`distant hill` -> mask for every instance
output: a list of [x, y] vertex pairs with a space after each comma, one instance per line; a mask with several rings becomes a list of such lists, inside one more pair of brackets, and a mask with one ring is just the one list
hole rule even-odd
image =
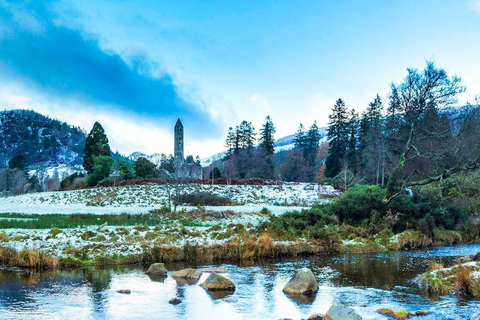
[[43, 166], [53, 167], [63, 164], [71, 166], [78, 166], [82, 164], [83, 160], [83, 151], [87, 134], [80, 128], [72, 126], [64, 122], [50, 118], [33, 111], [23, 110], [11, 110], [9, 111], [0, 111], [0, 168], [8, 166], [8, 161], [14, 156], [20, 154], [26, 155], [27, 159], [27, 165], [32, 166], [45, 165]]
[[151, 162], [158, 166], [160, 166], [162, 157], [162, 154], [161, 153], [157, 153], [150, 155], [145, 154], [141, 152], [135, 152], [126, 158], [133, 162], [142, 157], [145, 158]]

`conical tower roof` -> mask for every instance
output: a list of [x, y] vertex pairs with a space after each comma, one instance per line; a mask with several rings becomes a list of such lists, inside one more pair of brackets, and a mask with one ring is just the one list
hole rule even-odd
[[180, 119], [181, 118], [178, 118], [176, 123], [175, 126], [176, 127], [183, 127], [183, 125]]

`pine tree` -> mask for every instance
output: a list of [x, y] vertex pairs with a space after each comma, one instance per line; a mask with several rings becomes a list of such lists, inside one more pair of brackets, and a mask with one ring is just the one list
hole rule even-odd
[[111, 151], [108, 140], [103, 128], [100, 123], [96, 122], [95, 123], [91, 131], [87, 137], [85, 144], [84, 152], [83, 165], [88, 174], [94, 173], [94, 158], [100, 156], [104, 156], [111, 157]]
[[227, 157], [228, 157], [238, 152], [237, 148], [238, 148], [236, 129], [235, 131], [232, 127], [231, 127], [229, 127], [226, 140], [227, 153]]
[[256, 133], [255, 132], [255, 128], [253, 127], [251, 122], [243, 121], [242, 122], [238, 128], [237, 133], [238, 144], [240, 149], [250, 149], [254, 146]]
[[348, 116], [346, 107], [344, 102], [342, 99], [338, 99], [335, 104], [332, 110], [332, 114], [329, 117], [328, 139], [329, 145], [329, 153], [326, 160], [326, 165], [325, 176], [332, 178], [336, 176], [341, 170], [341, 162], [345, 159], [348, 137]]
[[358, 155], [357, 151], [358, 139], [358, 124], [359, 126], [358, 113], [352, 108], [348, 122], [347, 130], [348, 138], [348, 142], [346, 152], [346, 160], [348, 164], [349, 171], [355, 174], [358, 168]]
[[294, 139], [295, 148], [300, 149], [303, 154], [303, 150], [304, 151], [306, 143], [306, 133], [305, 133], [303, 124], [300, 124]]
[[266, 122], [262, 127], [260, 131], [260, 147], [268, 154], [273, 155], [274, 153], [274, 143], [275, 141], [273, 136], [276, 131], [270, 116], [266, 116]]
[[363, 116], [360, 128], [362, 137], [360, 145], [362, 165], [362, 174], [366, 177], [369, 182], [376, 184], [383, 184], [385, 171], [385, 149], [384, 128], [383, 105], [380, 97], [378, 93], [373, 102], [370, 103]]

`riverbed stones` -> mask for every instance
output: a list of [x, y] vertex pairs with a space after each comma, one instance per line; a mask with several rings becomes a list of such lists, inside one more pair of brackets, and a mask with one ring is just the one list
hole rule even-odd
[[169, 304], [176, 305], [177, 305], [181, 303], [181, 300], [177, 298], [173, 298], [169, 300]]
[[407, 310], [403, 308], [383, 308], [377, 310], [378, 313], [391, 317], [393, 317], [395, 319], [407, 319], [413, 316], [414, 315]]
[[146, 272], [147, 275], [158, 276], [166, 276], [168, 271], [165, 267], [164, 264], [165, 263], [153, 263]]
[[115, 291], [118, 293], [125, 294], [130, 294], [131, 292], [131, 290], [129, 289], [123, 289]]
[[325, 319], [338, 320], [360, 320], [363, 318], [355, 312], [352, 308], [341, 305], [333, 304], [329, 309], [326, 314], [326, 316], [330, 317]]
[[294, 276], [285, 286], [283, 290], [285, 293], [292, 294], [298, 294], [309, 295], [318, 292], [318, 284], [316, 279], [312, 272], [308, 268], [303, 268], [297, 272]]
[[235, 287], [234, 283], [230, 280], [224, 277], [219, 275], [216, 273], [211, 273], [207, 279], [199, 286], [201, 286], [208, 291], [234, 291]]
[[185, 269], [184, 269], [173, 272], [172, 277], [177, 278], [192, 280], [197, 280], [200, 278], [201, 274], [201, 272], [199, 272], [196, 270], [192, 268], [187, 268]]

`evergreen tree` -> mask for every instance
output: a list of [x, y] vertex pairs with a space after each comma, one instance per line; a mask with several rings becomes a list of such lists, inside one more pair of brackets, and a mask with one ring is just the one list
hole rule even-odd
[[22, 171], [25, 171], [27, 164], [27, 159], [25, 155], [21, 154], [22, 155], [17, 155], [11, 158], [8, 163], [8, 167], [11, 169], [18, 169]]
[[135, 177], [135, 171], [134, 167], [131, 162], [128, 161], [124, 158], [122, 157], [117, 159], [114, 166], [116, 170], [117, 170], [119, 174], [120, 180], [134, 179]]
[[139, 157], [134, 163], [135, 171], [136, 176], [140, 178], [153, 178], [157, 176], [156, 172], [156, 168], [155, 164], [151, 162], [147, 159], [143, 157]]
[[87, 137], [85, 144], [83, 163], [83, 167], [84, 167], [88, 174], [94, 173], [94, 158], [98, 156], [104, 156], [111, 157], [111, 152], [108, 140], [103, 128], [100, 123], [96, 122], [95, 123], [91, 131]]
[[359, 126], [358, 113], [352, 108], [348, 122], [347, 135], [348, 133], [348, 142], [346, 152], [346, 160], [348, 165], [348, 169], [354, 174], [357, 172], [358, 166], [358, 156], [357, 152], [358, 136], [358, 124]]
[[228, 157], [238, 152], [238, 143], [236, 131], [231, 127], [229, 127], [226, 140], [227, 153], [227, 157]]
[[103, 180], [108, 178], [113, 164], [113, 159], [110, 155], [106, 156], [105, 155], [101, 155], [93, 158], [94, 164], [92, 173], [87, 176], [87, 183], [91, 186], [95, 186]]
[[242, 122], [237, 128], [237, 134], [238, 148], [241, 149], [250, 149], [254, 146], [256, 133], [255, 132], [255, 128], [253, 127], [251, 122], [243, 121]]
[[338, 99], [335, 104], [332, 110], [332, 113], [329, 117], [328, 137], [329, 147], [329, 153], [326, 160], [326, 165], [325, 176], [332, 178], [336, 176], [341, 170], [341, 162], [345, 159], [348, 137], [348, 116], [346, 107], [344, 102], [342, 99]]
[[383, 184], [385, 171], [385, 148], [384, 129], [383, 106], [380, 96], [377, 94], [376, 98], [369, 105], [365, 113], [362, 131], [362, 160], [364, 172], [369, 182], [376, 184]]
[[306, 143], [306, 133], [305, 133], [303, 124], [300, 124], [294, 139], [295, 148], [300, 149], [300, 150], [303, 154], [303, 150], [305, 149]]
[[260, 131], [260, 147], [265, 150], [267, 154], [273, 155], [274, 153], [274, 143], [275, 141], [273, 136], [276, 131], [270, 116], [266, 116], [266, 122], [262, 127]]

